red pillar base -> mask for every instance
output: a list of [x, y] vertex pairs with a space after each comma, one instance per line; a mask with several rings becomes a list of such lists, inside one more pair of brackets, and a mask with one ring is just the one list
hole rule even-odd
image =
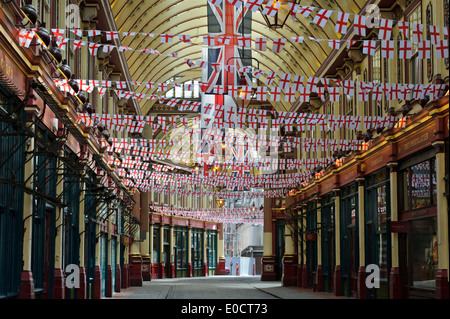
[[208, 267], [206, 263], [204, 263], [203, 266], [203, 272], [205, 277], [208, 276]]
[[402, 299], [402, 284], [398, 267], [393, 267], [391, 268], [389, 285], [390, 293], [390, 299]]
[[121, 290], [121, 269], [120, 264], [116, 264], [116, 269], [115, 286], [115, 292], [120, 292]]
[[163, 279], [165, 278], [165, 263], [161, 263], [160, 266], [160, 278]]
[[152, 270], [150, 257], [142, 257], [142, 273], [143, 281], [151, 281], [152, 276], [151, 271]]
[[53, 288], [52, 295], [52, 299], [65, 299], [65, 280], [64, 275], [62, 269], [56, 268], [55, 267], [54, 274]]
[[302, 266], [302, 286], [300, 287], [304, 288], [308, 288], [308, 273], [307, 266], [308, 265], [304, 264]]
[[336, 265], [338, 266], [335, 266], [334, 275], [334, 285], [333, 283], [334, 288], [334, 292], [335, 296], [341, 296], [342, 294], [341, 275], [341, 269], [340, 265]]
[[225, 268], [225, 260], [224, 258], [220, 258], [217, 266], [217, 271], [218, 275], [226, 275]]
[[188, 277], [193, 277], [193, 268], [192, 263], [188, 263]]
[[323, 277], [322, 266], [318, 264], [316, 272], [316, 276], [315, 291], [320, 292], [324, 291], [323, 290]]
[[438, 269], [436, 272], [436, 298], [439, 299], [449, 299], [449, 281], [448, 276], [447, 269]]
[[123, 266], [122, 273], [123, 280], [122, 281], [122, 287], [123, 289], [127, 289], [130, 285], [129, 284], [129, 266], [128, 264], [124, 264]]
[[77, 299], [86, 299], [87, 297], [87, 285], [85, 268], [84, 267], [80, 267], [79, 269], [80, 281], [80, 285], [78, 289], [77, 290], [76, 295]]
[[151, 264], [152, 270], [152, 279], [156, 279], [160, 278], [159, 265], [158, 263], [153, 263]]
[[275, 259], [272, 257], [263, 257], [262, 260], [262, 268], [261, 281], [275, 281], [277, 280], [277, 276], [275, 264]]
[[174, 263], [170, 263], [170, 278], [176, 278], [175, 264]]
[[112, 297], [113, 293], [112, 284], [113, 276], [112, 271], [112, 267], [111, 265], [107, 265], [106, 278], [106, 285], [105, 296], [108, 297]]
[[295, 286], [297, 277], [296, 278], [297, 270], [296, 263], [294, 262], [295, 256], [283, 256], [283, 266], [282, 279], [281, 281], [283, 286]]
[[20, 290], [19, 299], [33, 299], [35, 298], [34, 291], [34, 283], [32, 273], [31, 271], [22, 271], [21, 275], [21, 279]]
[[365, 267], [360, 266], [358, 270], [357, 287], [357, 298], [360, 299], [366, 299], [367, 295], [367, 289], [365, 279], [366, 281], [366, 276]]
[[93, 299], [101, 299], [102, 278], [101, 273], [100, 266], [95, 266], [94, 275], [94, 280], [93, 295]]
[[143, 282], [142, 271], [142, 260], [141, 256], [130, 256], [130, 286], [142, 286]]

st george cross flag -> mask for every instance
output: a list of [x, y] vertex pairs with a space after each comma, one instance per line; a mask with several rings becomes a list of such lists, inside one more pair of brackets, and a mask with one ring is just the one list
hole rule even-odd
[[324, 28], [326, 24], [326, 23], [330, 17], [333, 11], [324, 9], [321, 9], [316, 15], [314, 19], [313, 18], [313, 22], [322, 28]]
[[21, 46], [28, 48], [30, 45], [35, 35], [35, 33], [34, 31], [30, 31], [23, 29], [22, 28], [19, 32], [19, 42]]

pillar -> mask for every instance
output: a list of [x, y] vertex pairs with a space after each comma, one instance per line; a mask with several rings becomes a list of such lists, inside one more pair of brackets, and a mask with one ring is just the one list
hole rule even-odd
[[[63, 225], [65, 217], [64, 216], [65, 210], [61, 207], [56, 207], [55, 215], [60, 217], [56, 220], [55, 231], [55, 250], [54, 273], [52, 299], [65, 299], [65, 282], [64, 278], [62, 260], [63, 262], [63, 243], [64, 227]], [[64, 151], [58, 151], [58, 156], [56, 162], [57, 171], [56, 192], [56, 196], [60, 196], [63, 192], [64, 188], [64, 183], [63, 179], [64, 169], [63, 170], [61, 159], [64, 155]]]
[[438, 252], [438, 266], [436, 272], [436, 299], [449, 299], [449, 280], [448, 276], [449, 270], [449, 236], [448, 205], [445, 186], [446, 181], [445, 168], [445, 146], [444, 141], [437, 141], [432, 144], [436, 150], [436, 178], [437, 186], [436, 184], [437, 194], [437, 230]]
[[114, 263], [111, 257], [112, 257], [111, 250], [112, 245], [111, 242], [112, 238], [111, 234], [112, 230], [111, 220], [111, 216], [109, 213], [109, 210], [112, 209], [111, 204], [107, 202], [108, 211], [108, 215], [109, 215], [107, 221], [108, 230], [107, 239], [107, 260], [106, 281], [106, 285], [105, 296], [108, 297], [112, 297], [113, 293], [113, 289], [112, 288], [113, 286], [112, 281], [113, 279], [112, 266]]
[[[23, 265], [22, 267], [20, 288], [19, 299], [34, 299], [34, 284], [31, 265], [32, 255], [32, 243], [33, 217], [34, 210], [33, 205], [33, 195], [26, 192], [23, 193], [23, 237], [22, 260]], [[31, 137], [27, 137], [30, 142], [26, 147], [24, 173], [25, 186], [29, 189], [34, 189], [34, 178], [27, 178], [34, 173], [35, 159], [32, 153], [27, 153], [33, 151], [35, 147], [35, 139]], [[27, 126], [34, 131], [34, 126], [33, 122], [34, 118], [38, 113], [38, 108], [35, 106], [26, 107], [28, 121]]]
[[[121, 284], [122, 278], [121, 274], [120, 257], [120, 251], [121, 245], [120, 236], [117, 236], [116, 251], [116, 263], [115, 270], [116, 268], [115, 284], [115, 288], [114, 292], [115, 292], [119, 293], [121, 290]], [[117, 219], [116, 222], [117, 224]]]
[[334, 189], [335, 195], [335, 215], [334, 219], [335, 225], [335, 257], [336, 263], [334, 273], [334, 292], [336, 296], [341, 296], [342, 294], [341, 276], [340, 247], [340, 208], [340, 189]]
[[[297, 265], [295, 264], [296, 258], [295, 252], [294, 229], [295, 225], [294, 222], [295, 220], [294, 213], [292, 210], [288, 213], [286, 213], [285, 226], [285, 252], [283, 256], [283, 262], [282, 279], [281, 281], [283, 286], [295, 286], [297, 282], [296, 281]], [[287, 195], [285, 205], [286, 209], [292, 208], [294, 201], [293, 197]]]
[[275, 256], [273, 254], [273, 237], [272, 216], [272, 198], [264, 198], [264, 218], [263, 249], [262, 266], [262, 270], [261, 281], [274, 281], [277, 279], [275, 266], [276, 264]]
[[[305, 288], [309, 287], [308, 286], [308, 279], [307, 258], [307, 243], [305, 239], [305, 235], [302, 231], [301, 236], [301, 249], [302, 253], [301, 278], [301, 282], [300, 287]], [[300, 219], [299, 217], [300, 225], [300, 229], [304, 230], [306, 226], [307, 219], [306, 218], [306, 214], [303, 213], [306, 211], [306, 203], [302, 203], [302, 215]]]
[[175, 244], [174, 235], [174, 227], [172, 223], [170, 226], [170, 235], [169, 239], [170, 247], [170, 254], [169, 252], [170, 263], [169, 267], [170, 267], [169, 277], [171, 278], [175, 278], [176, 277], [175, 268], [175, 251], [174, 246], [175, 248], [174, 242]]
[[[101, 299], [102, 278], [100, 262], [100, 253], [101, 249], [100, 244], [101, 242], [99, 237], [101, 232], [100, 227], [100, 225], [96, 223], [95, 228], [96, 239], [95, 254], [94, 276], [93, 295], [93, 299]], [[99, 211], [98, 206], [96, 211]]]
[[[391, 299], [398, 299], [402, 298], [402, 284], [400, 275], [399, 260], [399, 244], [398, 233], [391, 233], [391, 266], [389, 288], [390, 292], [389, 294]], [[398, 221], [398, 178], [398, 163], [392, 162], [387, 164], [390, 169], [390, 179], [391, 217], [391, 221]]]
[[321, 244], [322, 228], [318, 225], [321, 225], [321, 202], [319, 198], [317, 198], [317, 228], [318, 228], [316, 241], [317, 243], [317, 259], [316, 280], [316, 285], [315, 290], [319, 292], [321, 292], [323, 287], [323, 282], [322, 261], [322, 249]]
[[359, 212], [358, 221], [359, 243], [359, 263], [357, 283], [357, 299], [366, 299], [367, 288], [365, 282], [366, 278], [365, 265], [365, 226], [365, 214], [364, 197], [365, 193], [364, 184], [365, 179], [362, 176], [356, 179], [358, 186], [358, 214]]
[[123, 256], [124, 260], [122, 272], [122, 278], [123, 276], [122, 283], [122, 289], [126, 289], [131, 286], [130, 285], [129, 272], [130, 271], [129, 266], [129, 262], [130, 244], [129, 242], [130, 238], [128, 237], [123, 237], [124, 241], [124, 249]]
[[[224, 228], [222, 223], [218, 225], [218, 241], [217, 250], [218, 248], [217, 255], [218, 259], [217, 268], [217, 274], [220, 275], [224, 275], [226, 274], [225, 270], [225, 266], [224, 245]], [[190, 249], [190, 244], [189, 246], [189, 251]]]
[[154, 278], [153, 261], [154, 251], [153, 253], [154, 238], [153, 240], [154, 232], [154, 223], [152, 222], [150, 222], [149, 227], [149, 248], [150, 266], [150, 271], [151, 279]]
[[165, 268], [166, 266], [164, 258], [164, 226], [161, 220], [160, 231], [160, 278], [164, 278], [165, 276]]
[[192, 252], [192, 228], [189, 224], [188, 231], [188, 277], [193, 277], [193, 270], [192, 257], [193, 259]]
[[208, 261], [207, 242], [207, 231], [206, 227], [203, 231], [203, 241], [204, 245], [203, 250], [203, 265], [204, 275], [205, 277], [208, 276], [209, 269], [208, 268]]
[[[77, 299], [87, 299], [87, 285], [85, 263], [85, 205], [86, 195], [85, 191], [86, 187], [85, 181], [81, 180], [80, 185], [80, 193], [79, 216], [78, 224], [79, 226], [79, 269], [80, 281], [79, 279], [80, 286], [76, 293]], [[83, 170], [83, 177], [85, 174], [85, 170]]]
[[142, 261], [142, 273], [143, 281], [151, 281], [151, 267], [150, 248], [149, 244], [150, 240], [149, 227], [149, 194], [150, 193], [146, 192], [141, 194], [140, 199], [141, 207], [140, 222], [141, 220], [140, 233], [141, 235], [140, 250]]
[[[142, 274], [142, 261], [140, 249], [140, 227], [138, 226], [135, 234], [130, 246], [130, 258], [129, 262], [130, 271], [129, 269], [130, 277], [130, 286], [142, 286], [143, 279]], [[141, 194], [137, 191], [133, 196], [135, 203], [133, 208], [132, 215], [140, 220], [140, 215], [141, 205], [140, 200]]]

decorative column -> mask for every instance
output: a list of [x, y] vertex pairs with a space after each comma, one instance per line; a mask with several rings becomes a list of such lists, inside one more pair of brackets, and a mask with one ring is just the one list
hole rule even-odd
[[130, 271], [129, 266], [129, 260], [130, 246], [131, 238], [127, 236], [122, 237], [122, 238], [124, 242], [124, 249], [123, 256], [124, 260], [122, 272], [122, 276], [123, 278], [122, 283], [122, 287], [123, 289], [127, 289], [130, 285], [129, 272]]
[[301, 243], [302, 249], [301, 247], [302, 255], [302, 260], [301, 283], [300, 287], [304, 288], [308, 288], [308, 279], [307, 258], [307, 244], [304, 231], [307, 222], [306, 215], [305, 213], [307, 204], [306, 203], [302, 203], [302, 215], [300, 219], [299, 217], [300, 223], [300, 228], [302, 231], [300, 232], [301, 236]]
[[170, 229], [170, 235], [169, 239], [170, 247], [170, 251], [169, 255], [170, 259], [170, 269], [169, 278], [174, 278], [176, 277], [175, 270], [175, 264], [174, 241], [175, 243], [174, 236], [174, 227], [172, 223], [171, 222]]
[[273, 232], [274, 228], [272, 226], [272, 198], [264, 198], [264, 222], [263, 245], [262, 270], [261, 281], [275, 281], [277, 278], [275, 270], [276, 261], [273, 252]]
[[335, 255], [336, 263], [334, 273], [334, 292], [336, 296], [342, 296], [341, 273], [340, 250], [340, 189], [334, 189], [335, 197], [335, 216], [334, 220], [335, 224]]
[[166, 268], [164, 257], [164, 228], [163, 219], [161, 216], [160, 235], [160, 278], [165, 278], [165, 266]]
[[[23, 193], [23, 237], [22, 260], [23, 265], [22, 267], [20, 288], [19, 299], [34, 299], [34, 283], [31, 264], [32, 256], [32, 234], [34, 217], [33, 216], [34, 211], [33, 202], [33, 195], [26, 192]], [[34, 178], [29, 178], [35, 171], [35, 159], [32, 152], [35, 147], [35, 139], [32, 137], [28, 137], [29, 144], [26, 146], [24, 172], [24, 177], [25, 187], [29, 189], [34, 189]], [[39, 108], [35, 105], [25, 106], [25, 108], [27, 119], [27, 127], [34, 131], [34, 121], [39, 112]]]
[[364, 177], [358, 177], [356, 180], [358, 184], [358, 212], [359, 216], [358, 220], [359, 244], [359, 263], [357, 285], [357, 299], [366, 299], [367, 288], [365, 282], [366, 278], [365, 265], [365, 226], [365, 215], [364, 194], [365, 196], [364, 181], [365, 181]]
[[[321, 241], [322, 231], [321, 227], [318, 227], [316, 242], [317, 244], [317, 259], [316, 280], [316, 288], [315, 286], [316, 291], [321, 292], [323, 287], [323, 282], [322, 261], [322, 252]], [[321, 226], [321, 202], [319, 197], [317, 197], [317, 224]]]
[[448, 202], [445, 194], [446, 190], [445, 188], [447, 183], [445, 173], [445, 145], [444, 141], [437, 141], [433, 143], [436, 151], [436, 180], [437, 184], [436, 187], [437, 195], [436, 193], [437, 205], [437, 222], [438, 266], [436, 272], [436, 299], [449, 299], [449, 280], [448, 276], [449, 270], [449, 231], [448, 208]]
[[[143, 279], [142, 274], [142, 260], [140, 250], [140, 228], [138, 225], [138, 228], [131, 243], [130, 250], [130, 286], [142, 286]], [[137, 192], [132, 196], [135, 202], [132, 213], [133, 216], [139, 219], [140, 217], [140, 212], [141, 208], [140, 201], [141, 195], [139, 191], [135, 191]]]
[[192, 228], [190, 224], [189, 223], [188, 230], [188, 250], [187, 248], [188, 254], [188, 277], [193, 277], [193, 267], [192, 260], [193, 256], [192, 255]]
[[[218, 243], [217, 248], [218, 250], [217, 255], [218, 259], [217, 270], [218, 275], [224, 275], [226, 274], [225, 270], [225, 266], [224, 245], [224, 228], [222, 223], [218, 224]], [[190, 244], [189, 246], [188, 245], [190, 251]]]
[[207, 233], [206, 224], [205, 227], [203, 230], [203, 241], [204, 245], [203, 250], [203, 265], [204, 275], [205, 277], [208, 276], [209, 269], [208, 268], [208, 262], [207, 239]]
[[[117, 236], [116, 251], [116, 265], [115, 288], [115, 292], [119, 293], [121, 290], [121, 283], [122, 279], [121, 275], [120, 258], [120, 253], [121, 243], [120, 236]], [[116, 220], [116, 227], [118, 227], [117, 222], [118, 224], [117, 218]]]
[[[283, 264], [282, 279], [281, 281], [283, 286], [296, 286], [296, 276], [297, 268], [295, 264], [295, 250], [294, 233], [293, 228], [295, 227], [294, 222], [295, 219], [291, 210], [285, 216], [285, 252], [283, 256]], [[286, 210], [293, 205], [294, 201], [293, 197], [287, 195], [285, 204]]]
[[[56, 207], [55, 212], [57, 216], [61, 216], [56, 220], [55, 227], [55, 246], [54, 275], [53, 284], [52, 299], [65, 299], [65, 282], [64, 278], [62, 261], [63, 259], [63, 243], [64, 225], [63, 225], [65, 217], [64, 214], [64, 209], [61, 207]], [[62, 165], [61, 159], [64, 155], [64, 151], [58, 150], [58, 156], [56, 160], [57, 179], [56, 182], [56, 197], [60, 196], [63, 192], [64, 186], [63, 176], [64, 168], [63, 170]]]
[[142, 261], [142, 276], [144, 281], [151, 281], [151, 262], [149, 241], [149, 194], [149, 192], [141, 193], [140, 199], [141, 209], [140, 219], [141, 223], [140, 228], [140, 235], [141, 239], [140, 246], [140, 250]]
[[[149, 224], [149, 247], [150, 265], [150, 271], [151, 279], [155, 278], [154, 276], [153, 261], [154, 251], [153, 253], [154, 238], [153, 240], [154, 232], [154, 223], [152, 219]], [[149, 219], [150, 221], [150, 216]]]
[[298, 252], [297, 265], [297, 287], [302, 287], [303, 283], [303, 264], [305, 259], [304, 252], [304, 236], [302, 227], [303, 223], [303, 217], [304, 205], [305, 204], [301, 203], [297, 212], [298, 219], [297, 220], [298, 237], [297, 248]]
[[[78, 299], [87, 299], [87, 285], [85, 263], [85, 232], [86, 228], [85, 219], [85, 205], [86, 195], [85, 191], [86, 187], [86, 183], [81, 179], [80, 184], [80, 193], [79, 216], [78, 224], [79, 226], [79, 264], [80, 286], [76, 294]], [[80, 160], [86, 161], [85, 156], [84, 158], [85, 153], [82, 153]], [[83, 177], [87, 171], [83, 170], [82, 175]]]
[[[111, 216], [108, 212], [107, 226], [108, 228], [107, 239], [107, 260], [106, 279], [106, 283], [105, 296], [108, 297], [112, 297], [113, 293], [112, 284], [113, 277], [112, 268], [113, 261], [111, 257], [112, 257], [111, 250], [112, 246], [111, 242], [112, 238], [111, 233], [112, 231]], [[110, 203], [107, 203], [108, 211], [112, 208]]]
[[[96, 244], [95, 247], [95, 257], [94, 276], [93, 295], [93, 299], [101, 299], [102, 282], [102, 278], [100, 262], [101, 247], [100, 246], [101, 242], [99, 237], [101, 232], [100, 226], [97, 222], [95, 225]], [[98, 212], [100, 207], [99, 206], [100, 204], [99, 203], [95, 210]]]
[[[400, 275], [399, 260], [399, 244], [398, 233], [391, 233], [391, 266], [389, 287], [390, 291], [390, 299], [398, 299], [402, 298], [402, 284]], [[398, 191], [398, 163], [394, 162], [386, 164], [390, 169], [390, 193], [391, 203], [390, 207], [391, 211], [391, 222], [395, 222], [398, 221], [398, 200], [399, 196]]]

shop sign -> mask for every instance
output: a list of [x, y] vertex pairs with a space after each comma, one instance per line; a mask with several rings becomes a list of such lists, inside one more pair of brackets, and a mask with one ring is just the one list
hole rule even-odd
[[409, 227], [408, 222], [404, 221], [391, 221], [390, 224], [390, 231], [393, 233], [407, 233]]

